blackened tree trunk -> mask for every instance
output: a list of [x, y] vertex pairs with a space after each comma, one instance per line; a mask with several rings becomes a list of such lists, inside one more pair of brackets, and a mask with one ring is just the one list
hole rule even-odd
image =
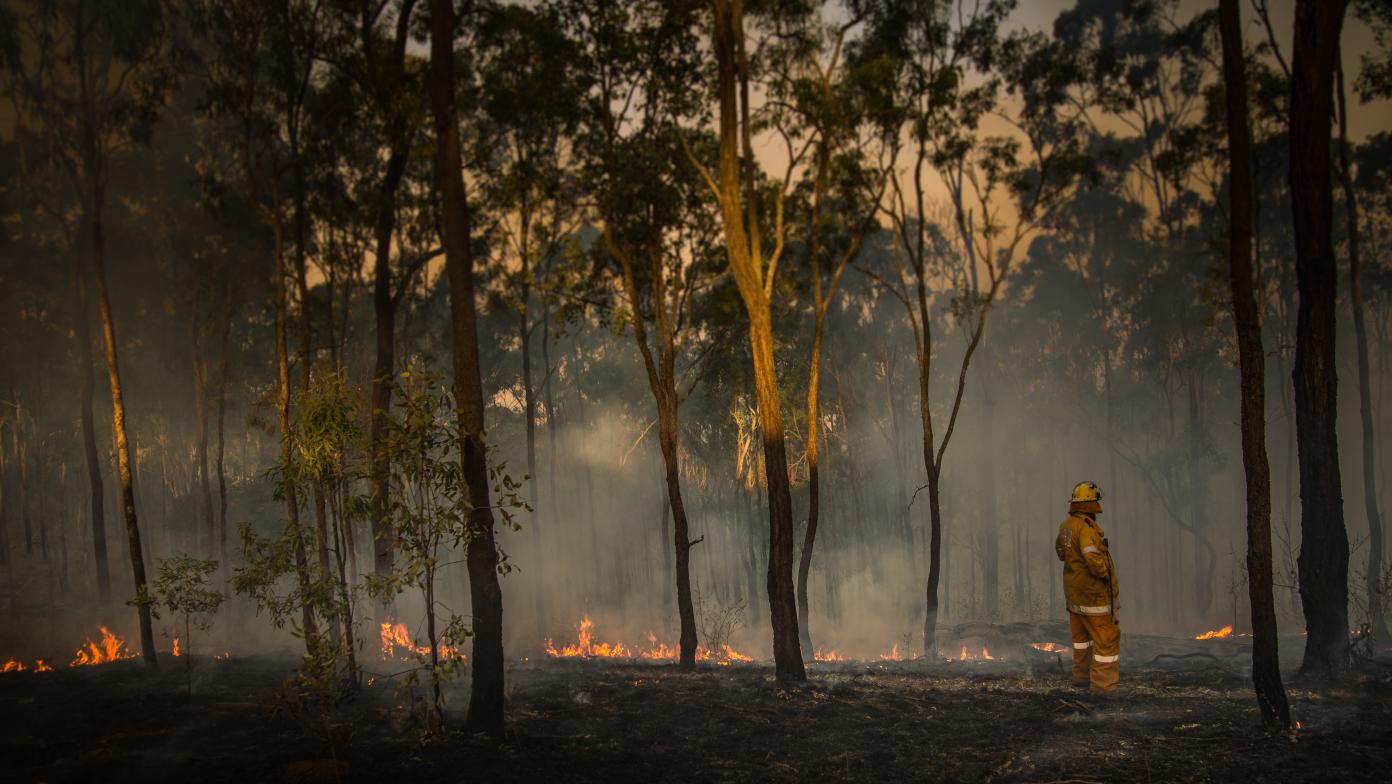
[[719, 162], [716, 185], [729, 264], [748, 317], [753, 370], [768, 489], [770, 529], [767, 581], [776, 675], [781, 682], [798, 682], [807, 680], [799, 642], [797, 610], [793, 581], [793, 537], [792, 508], [783, 419], [775, 361], [771, 306], [772, 276], [782, 243], [778, 237], [772, 258], [767, 258], [761, 244], [757, 201], [753, 185], [755, 163], [752, 149], [748, 81], [750, 77], [745, 46], [742, 8], [738, 0], [715, 0], [711, 45], [717, 61], [719, 97]]
[[1300, 593], [1308, 631], [1301, 673], [1324, 680], [1342, 672], [1347, 664], [1348, 617], [1347, 604], [1348, 540], [1344, 522], [1336, 424], [1336, 271], [1331, 236], [1330, 125], [1333, 114], [1332, 75], [1347, 0], [1297, 0], [1295, 24], [1290, 129], [1290, 187], [1294, 221], [1299, 302], [1294, 380], [1301, 503], [1301, 545], [1298, 563]]
[[1381, 588], [1384, 535], [1377, 500], [1377, 475], [1375, 469], [1376, 446], [1373, 419], [1368, 344], [1361, 276], [1361, 240], [1358, 203], [1353, 184], [1347, 128], [1346, 98], [1342, 65], [1336, 53], [1336, 65], [1339, 129], [1340, 180], [1344, 195], [1349, 251], [1350, 290], [1358, 368], [1359, 406], [1362, 441], [1362, 459], [1365, 512], [1369, 529], [1366, 597], [1369, 620], [1375, 639], [1385, 643], [1389, 638], [1382, 605]]
[[458, 412], [463, 468], [472, 506], [466, 555], [473, 617], [473, 675], [465, 730], [486, 732], [498, 738], [503, 734], [504, 678], [502, 602], [484, 437], [484, 403], [478, 354], [473, 255], [470, 230], [470, 209], [462, 176], [458, 121], [455, 104], [453, 50], [454, 11], [452, 0], [430, 0], [431, 42], [429, 89], [436, 139], [435, 177], [441, 198], [440, 211], [450, 297], [454, 371], [454, 393]]
[[83, 447], [89, 482], [91, 518], [98, 596], [103, 606], [111, 602], [111, 593], [104, 513], [104, 490], [101, 472], [101, 459], [96, 445], [93, 406], [94, 384], [92, 367], [93, 361], [86, 273], [81, 267], [80, 259], [74, 259], [74, 311], [75, 333], [79, 346], [78, 356], [81, 367], [79, 371]]
[[148, 596], [141, 536], [137, 517], [131, 463], [131, 451], [127, 436], [126, 417], [121, 381], [115, 328], [106, 283], [103, 234], [99, 188], [94, 186], [90, 192], [92, 201], [87, 205], [91, 260], [106, 353], [106, 360], [113, 411], [113, 433], [117, 459], [123, 512], [136, 595], [143, 659], [152, 666], [158, 663], [153, 635], [151, 609]]
[[1227, 129], [1230, 171], [1229, 259], [1234, 320], [1238, 343], [1241, 384], [1241, 429], [1246, 488], [1247, 553], [1248, 583], [1253, 639], [1253, 684], [1264, 723], [1289, 728], [1292, 720], [1279, 668], [1278, 631], [1274, 605], [1270, 519], [1270, 474], [1266, 451], [1264, 365], [1260, 317], [1253, 287], [1252, 250], [1253, 203], [1252, 151], [1247, 116], [1247, 92], [1238, 0], [1220, 0], [1220, 25], [1226, 86]]
[[[677, 327], [675, 314], [669, 312], [668, 279], [665, 267], [665, 250], [651, 251], [649, 267], [649, 308], [643, 307], [633, 263], [627, 251], [619, 246], [614, 238], [611, 224], [605, 223], [602, 234], [607, 249], [621, 264], [623, 282], [633, 312], [630, 322], [658, 411], [659, 442], [664, 464], [664, 475], [667, 492], [667, 508], [671, 509], [674, 529], [675, 578], [679, 620], [679, 666], [683, 669], [694, 669], [698, 642], [690, 578], [690, 549], [696, 542], [690, 541], [687, 513], [680, 486], [679, 461], [679, 398], [676, 381]], [[657, 351], [655, 356], [648, 337], [648, 319], [656, 330]]]

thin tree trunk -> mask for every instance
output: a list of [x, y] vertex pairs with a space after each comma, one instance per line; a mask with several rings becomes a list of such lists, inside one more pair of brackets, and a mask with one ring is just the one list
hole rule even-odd
[[80, 258], [74, 260], [73, 276], [75, 293], [74, 311], [75, 333], [79, 348], [78, 356], [81, 366], [79, 370], [83, 449], [88, 474], [91, 512], [90, 518], [93, 540], [98, 596], [102, 606], [109, 605], [112, 599], [106, 538], [103, 481], [101, 473], [101, 460], [96, 443], [93, 407], [94, 391], [93, 366], [86, 273], [81, 269]]
[[459, 143], [459, 126], [454, 100], [453, 30], [455, 25], [452, 0], [430, 0], [431, 44], [429, 86], [436, 141], [435, 180], [441, 196], [441, 216], [450, 298], [454, 371], [454, 394], [458, 412], [463, 469], [471, 500], [467, 558], [473, 618], [473, 676], [465, 730], [484, 731], [498, 738], [503, 735], [504, 673], [502, 622], [502, 595], [497, 572], [498, 563], [484, 437], [484, 403], [478, 352], [474, 279], [474, 259], [471, 245], [470, 210], [463, 180]]
[[216, 447], [214, 463], [218, 486], [218, 509], [216, 525], [216, 552], [225, 572], [227, 568], [227, 520], [228, 502], [225, 463], [225, 425], [227, 380], [230, 358], [230, 341], [233, 316], [231, 273], [225, 271], [222, 319], [219, 360], [216, 385], [217, 404]]
[[1339, 129], [1340, 177], [1344, 195], [1349, 251], [1349, 268], [1351, 300], [1358, 368], [1359, 408], [1362, 440], [1362, 459], [1365, 513], [1369, 527], [1368, 556], [1365, 587], [1369, 622], [1376, 640], [1385, 642], [1389, 639], [1386, 621], [1383, 612], [1380, 588], [1384, 542], [1384, 535], [1377, 500], [1375, 460], [1376, 446], [1373, 418], [1368, 343], [1362, 287], [1359, 208], [1353, 184], [1347, 128], [1346, 99], [1342, 64], [1336, 52], [1335, 67], [1337, 83]]
[[[277, 414], [281, 440], [281, 470], [286, 473], [290, 472], [293, 459], [292, 434], [289, 415], [290, 391], [289, 353], [287, 342], [287, 299], [284, 251], [278, 215], [273, 230], [274, 237], [275, 338], [277, 373]], [[319, 647], [318, 623], [309, 596], [311, 583], [303, 532], [299, 518], [298, 494], [294, 482], [285, 477], [282, 487], [287, 509], [287, 526], [291, 533], [298, 587], [301, 595], [301, 611], [302, 631], [307, 653], [311, 659], [317, 658]]]
[[[376, 331], [375, 358], [371, 390], [372, 400], [372, 415], [369, 428], [370, 480], [371, 489], [370, 522], [373, 541], [374, 575], [385, 579], [393, 569], [394, 556], [391, 528], [388, 518], [391, 464], [385, 444], [385, 436], [391, 414], [393, 376], [395, 372], [396, 309], [391, 278], [390, 258], [392, 237], [395, 229], [395, 209], [396, 195], [405, 171], [407, 156], [404, 148], [394, 148], [390, 154], [379, 195], [380, 200], [376, 219], [373, 305]], [[386, 623], [389, 601], [384, 602], [378, 623]]]
[[[130, 445], [127, 438], [126, 415], [122, 389], [114, 322], [106, 283], [103, 230], [99, 203], [90, 204], [91, 260], [106, 353], [108, 377], [113, 410], [113, 431], [118, 467], [123, 512], [136, 595], [143, 657], [148, 665], [157, 665], [150, 604], [148, 598], [142, 542], [136, 511]], [[101, 196], [93, 194], [92, 198], [95, 202]]]
[[1238, 341], [1241, 384], [1241, 430], [1246, 489], [1248, 587], [1253, 638], [1253, 684], [1264, 723], [1288, 728], [1291, 723], [1289, 705], [1279, 669], [1278, 632], [1274, 606], [1270, 520], [1270, 477], [1265, 438], [1265, 372], [1259, 313], [1253, 287], [1252, 253], [1253, 195], [1251, 142], [1247, 118], [1247, 94], [1238, 0], [1220, 0], [1220, 25], [1226, 86], [1230, 181], [1229, 259], [1234, 318]]
[[1299, 306], [1294, 377], [1301, 502], [1300, 592], [1308, 632], [1301, 673], [1321, 680], [1341, 674], [1347, 664], [1348, 617], [1347, 604], [1348, 539], [1343, 516], [1341, 479], [1337, 443], [1336, 316], [1335, 312], [1337, 276], [1332, 244], [1332, 201], [1330, 179], [1330, 124], [1333, 113], [1333, 66], [1347, 0], [1298, 0], [1296, 5], [1290, 133], [1290, 186], [1294, 219]]
[[207, 537], [207, 553], [216, 552], [214, 541], [216, 537], [208, 460], [208, 405], [207, 372], [203, 338], [204, 330], [199, 305], [195, 298], [191, 328], [191, 361], [194, 389], [197, 434], [194, 459], [202, 504], [204, 527]]

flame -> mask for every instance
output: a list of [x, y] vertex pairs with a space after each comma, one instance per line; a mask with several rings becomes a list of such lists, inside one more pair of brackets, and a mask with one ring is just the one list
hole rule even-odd
[[552, 657], [567, 658], [579, 657], [632, 658], [632, 652], [621, 643], [595, 643], [593, 633], [594, 623], [586, 614], [578, 627], [578, 642], [573, 645], [566, 645], [558, 652], [550, 638], [545, 641], [546, 652]]
[[[27, 669], [20, 660], [10, 658], [0, 666], [0, 672], [6, 673], [17, 672], [25, 672]], [[53, 668], [46, 664], [43, 659], [36, 659], [32, 672], [52, 672]]]
[[101, 638], [101, 644], [95, 643], [88, 639], [84, 645], [75, 651], [74, 658], [68, 667], [89, 666], [125, 659], [134, 658], [139, 653], [133, 653], [126, 649], [124, 641], [115, 635], [105, 626], [100, 626]]
[[1218, 630], [1213, 630], [1205, 632], [1195, 637], [1196, 640], [1219, 639], [1231, 637], [1233, 632], [1233, 625], [1227, 625]]
[[989, 653], [989, 649], [983, 645], [980, 654], [974, 654], [968, 650], [967, 646], [963, 644], [960, 650], [959, 656], [955, 658], [948, 656], [943, 657], [951, 661], [969, 661], [980, 660], [993, 661], [997, 659]]
[[879, 654], [879, 659], [883, 661], [901, 661], [905, 659], [899, 649], [896, 642], [888, 653]]
[[836, 662], [845, 661], [845, 658], [834, 650], [828, 651], [815, 650], [813, 655], [814, 661], [821, 662]]
[[[429, 656], [431, 652], [431, 645], [417, 645], [404, 624], [389, 621], [380, 625], [381, 658], [386, 661], [398, 656], [397, 649], [402, 649], [406, 652], [398, 655], [404, 659], [409, 655], [422, 656]], [[439, 654], [443, 657], [455, 657], [464, 658], [457, 648], [441, 641]]]
[[179, 657], [181, 655], [180, 650], [179, 638], [174, 636], [173, 641], [172, 655], [175, 657]]
[[1070, 649], [1062, 645], [1051, 642], [1044, 643], [1031, 643], [1030, 646], [1037, 650], [1050, 653], [1061, 653]]
[[[631, 649], [621, 642], [608, 643], [596, 642], [594, 622], [585, 614], [577, 628], [577, 641], [572, 644], [566, 644], [558, 650], [552, 637], [544, 640], [544, 649], [551, 658], [636, 658], [657, 661], [677, 661], [680, 655], [679, 649], [658, 640], [651, 631], [646, 634], [648, 648]], [[733, 662], [745, 663], [754, 661], [753, 657], [741, 653], [722, 643], [718, 652], [704, 646], [698, 647], [695, 655], [696, 661], [712, 661], [726, 667]]]

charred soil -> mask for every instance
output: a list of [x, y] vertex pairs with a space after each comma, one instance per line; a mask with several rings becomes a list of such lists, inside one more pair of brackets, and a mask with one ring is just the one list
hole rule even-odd
[[[411, 696], [397, 678], [379, 678], [353, 698], [333, 703], [297, 703], [283, 686], [296, 663], [291, 657], [252, 656], [197, 660], [190, 699], [181, 662], [167, 658], [154, 672], [135, 661], [43, 673], [0, 676], [0, 780], [21, 782], [224, 781], [843, 781], [1384, 781], [1392, 764], [1392, 684], [1385, 669], [1352, 677], [1344, 686], [1315, 692], [1296, 685], [1290, 695], [1301, 728], [1288, 733], [1262, 730], [1247, 679], [1230, 666], [1206, 659], [1164, 661], [1123, 671], [1123, 688], [1115, 697], [1097, 698], [1071, 688], [1050, 655], [1035, 662], [911, 662], [811, 664], [808, 685], [787, 689], [774, 681], [771, 665], [711, 666], [686, 674], [669, 665], [597, 661], [520, 663], [509, 673], [508, 738], [504, 743], [455, 733], [429, 734], [412, 717]], [[451, 689], [449, 719], [460, 725], [467, 692], [457, 682]]]

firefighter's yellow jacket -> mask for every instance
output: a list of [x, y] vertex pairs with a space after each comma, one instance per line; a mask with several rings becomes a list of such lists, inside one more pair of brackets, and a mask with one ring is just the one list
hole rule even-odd
[[1114, 565], [1103, 530], [1094, 520], [1084, 513], [1074, 512], [1060, 526], [1056, 542], [1056, 552], [1060, 560], [1064, 562], [1064, 592], [1069, 612], [1085, 615], [1111, 615], [1118, 607], [1118, 583]]

